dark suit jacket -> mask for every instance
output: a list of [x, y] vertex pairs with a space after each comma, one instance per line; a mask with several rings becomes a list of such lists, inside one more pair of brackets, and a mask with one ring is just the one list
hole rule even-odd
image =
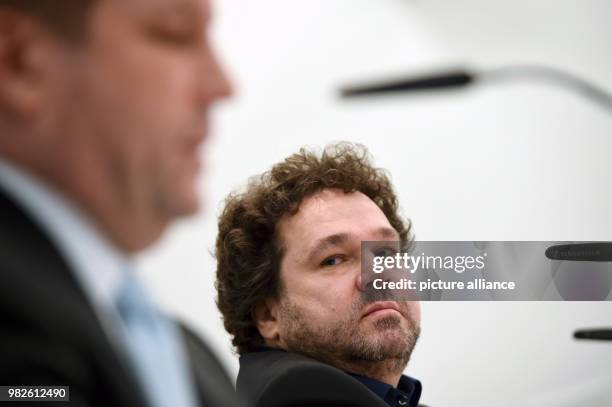
[[[146, 405], [142, 391], [136, 383], [136, 379], [108, 340], [93, 309], [68, 266], [54, 245], [37, 225], [0, 188], [0, 385], [70, 385], [70, 403], [42, 403], [46, 406], [55, 405], [117, 407], [124, 406], [137, 407]], [[183, 326], [183, 334], [200, 400], [204, 406], [242, 406], [223, 368], [205, 344]]]
[[237, 390], [249, 403], [253, 407], [360, 407], [388, 407], [386, 403], [364, 385], [346, 373], [334, 367], [294, 353], [275, 350], [265, 350], [267, 351], [249, 353], [240, 357], [240, 369], [237, 381]]

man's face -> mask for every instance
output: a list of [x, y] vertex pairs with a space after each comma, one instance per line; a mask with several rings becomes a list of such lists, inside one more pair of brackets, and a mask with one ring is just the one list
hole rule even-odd
[[[366, 196], [360, 192], [346, 193], [340, 190], [325, 190], [304, 200], [295, 215], [283, 219], [278, 226], [280, 240], [285, 252], [281, 265], [281, 295], [278, 314], [278, 326], [281, 344], [288, 350], [302, 353], [340, 367], [389, 360], [395, 361], [394, 368], [405, 366], [418, 337], [420, 326], [420, 307], [418, 302], [391, 302], [369, 303], [364, 300], [361, 279], [361, 241], [398, 240], [398, 236], [381, 210]], [[373, 305], [382, 305], [386, 308], [375, 312], [369, 312]]]
[[93, 7], [83, 43], [73, 47], [66, 43], [64, 57], [49, 62], [57, 62], [57, 86], [51, 88], [47, 94], [45, 132], [54, 133], [62, 151], [57, 166], [65, 171], [76, 172], [79, 178], [77, 193], [96, 197], [95, 202], [123, 209], [123, 215], [141, 219], [143, 223], [150, 222], [154, 227], [161, 226], [177, 216], [193, 213], [199, 207], [194, 181], [200, 169], [199, 147], [207, 134], [209, 110], [214, 102], [230, 93], [229, 84], [217, 61], [208, 37], [210, 10], [208, 0], [99, 0]]

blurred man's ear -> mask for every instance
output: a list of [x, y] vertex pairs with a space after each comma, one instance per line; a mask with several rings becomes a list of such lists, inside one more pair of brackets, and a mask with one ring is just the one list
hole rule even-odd
[[272, 345], [277, 344], [280, 338], [278, 326], [279, 325], [278, 318], [278, 310], [279, 304], [278, 300], [270, 299], [266, 299], [258, 304], [253, 311], [253, 317], [259, 332], [268, 345]]
[[54, 62], [52, 52], [57, 45], [43, 25], [30, 16], [4, 8], [0, 8], [0, 110], [2, 114], [21, 119], [30, 119], [36, 112], [40, 110], [44, 95], [48, 71]]

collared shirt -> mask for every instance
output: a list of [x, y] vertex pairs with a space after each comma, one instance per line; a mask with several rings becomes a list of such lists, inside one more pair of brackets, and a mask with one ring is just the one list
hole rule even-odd
[[124, 277], [123, 273], [130, 268], [131, 259], [120, 251], [101, 234], [82, 211], [58, 192], [24, 170], [4, 160], [0, 160], [0, 184], [29, 214], [49, 236], [68, 264], [75, 277], [84, 291], [111, 342], [117, 343], [119, 334], [116, 329], [120, 319], [114, 304]]
[[397, 389], [389, 384], [370, 378], [355, 374], [347, 373], [363, 384], [376, 394], [391, 407], [417, 407], [422, 391], [422, 386], [419, 380], [413, 378], [402, 374]]
[[117, 344], [119, 334], [116, 328], [120, 317], [115, 309], [115, 300], [124, 277], [124, 271], [130, 268], [131, 259], [115, 247], [102, 235], [81, 210], [55, 190], [24, 170], [4, 160], [0, 160], [0, 184], [29, 214], [43, 229], [49, 236], [65, 259], [91, 304], [104, 330], [111, 342]]

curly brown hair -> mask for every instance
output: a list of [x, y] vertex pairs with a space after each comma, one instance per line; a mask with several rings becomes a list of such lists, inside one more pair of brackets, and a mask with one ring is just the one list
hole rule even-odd
[[366, 195], [381, 209], [404, 244], [410, 243], [411, 222], [400, 217], [397, 199], [386, 170], [373, 167], [368, 150], [362, 145], [343, 142], [328, 146], [319, 154], [304, 148], [274, 166], [262, 175], [251, 178], [245, 190], [231, 193], [225, 201], [225, 206], [219, 218], [219, 231], [216, 243], [217, 275], [216, 287], [218, 294], [217, 305], [222, 314], [225, 328], [233, 337], [232, 343], [240, 354], [256, 350], [263, 345], [263, 339], [259, 333], [252, 315], [255, 306], [267, 298], [279, 298], [282, 287], [279, 274], [283, 250], [277, 231], [277, 225], [281, 218], [294, 215], [304, 199], [324, 189], [340, 189], [347, 193], [358, 191]]

